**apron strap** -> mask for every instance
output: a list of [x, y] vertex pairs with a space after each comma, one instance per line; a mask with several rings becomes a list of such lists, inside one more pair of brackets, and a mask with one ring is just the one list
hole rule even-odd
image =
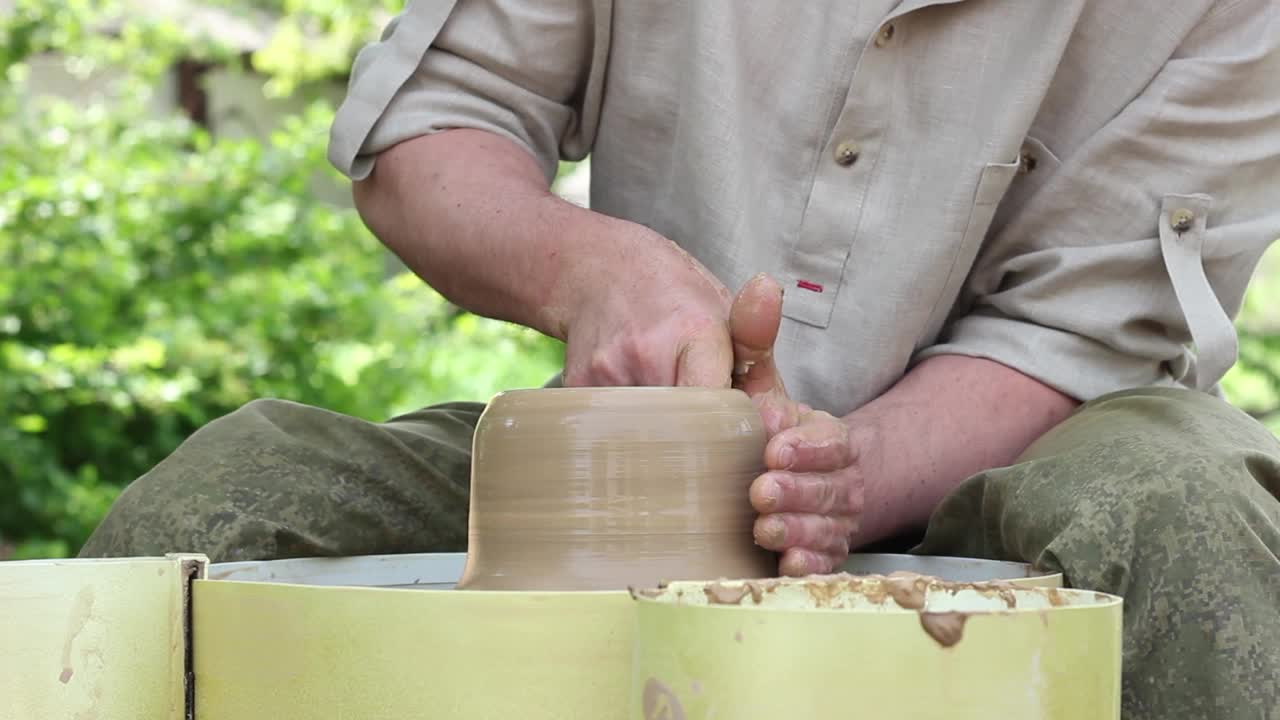
[[1170, 195], [1163, 198], [1159, 223], [1159, 232], [1162, 255], [1178, 301], [1195, 347], [1196, 361], [1184, 381], [1200, 390], [1210, 390], [1235, 363], [1238, 351], [1238, 340], [1234, 324], [1227, 315], [1206, 276], [1202, 259], [1208, 216], [1212, 201], [1208, 195]]

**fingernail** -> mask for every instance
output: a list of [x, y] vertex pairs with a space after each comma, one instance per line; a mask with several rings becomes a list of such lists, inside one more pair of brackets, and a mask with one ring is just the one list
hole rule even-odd
[[786, 533], [785, 524], [779, 520], [768, 520], [763, 523], [760, 531], [759, 544], [771, 547], [778, 547], [784, 542]]
[[765, 478], [762, 482], [760, 497], [761, 504], [765, 507], [759, 509], [766, 510], [772, 510], [778, 506], [780, 498], [780, 488], [775, 480], [771, 478]]
[[810, 556], [806, 553], [798, 553], [796, 563], [796, 573], [801, 576], [806, 576], [812, 573], [813, 569], [810, 562]]
[[783, 469], [790, 468], [794, 460], [795, 453], [792, 446], [785, 446], [779, 450], [777, 457], [780, 464]]
[[810, 574], [808, 554], [802, 551], [791, 551], [784, 559], [785, 568], [781, 569], [783, 573], [794, 577], [801, 577]]

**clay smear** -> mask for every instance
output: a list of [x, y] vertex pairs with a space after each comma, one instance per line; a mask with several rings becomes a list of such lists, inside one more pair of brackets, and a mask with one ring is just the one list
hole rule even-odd
[[734, 587], [730, 587], [717, 583], [705, 586], [704, 591], [710, 604], [733, 605], [738, 605], [749, 594], [750, 590], [745, 584]]
[[884, 582], [889, 594], [900, 607], [911, 610], [919, 610], [924, 607], [930, 579], [923, 576], [907, 573], [893, 573]]
[[[963, 640], [966, 621], [971, 616], [1026, 610], [1038, 613], [1043, 622], [1049, 623], [1048, 615], [1054, 608], [1083, 604], [1080, 593], [1055, 588], [1019, 587], [1006, 581], [957, 582], [901, 570], [887, 575], [853, 575], [845, 573], [797, 578], [774, 578], [759, 580], [720, 580], [713, 582], [674, 582], [662, 585], [656, 590], [632, 590], [632, 597], [692, 605], [758, 606], [765, 609], [882, 611], [902, 609], [916, 613], [921, 629], [942, 649], [953, 647]], [[1092, 592], [1093, 602], [1106, 602], [1109, 596]]]
[[941, 646], [947, 648], [954, 646], [962, 639], [964, 626], [969, 614], [961, 612], [919, 612], [921, 628]]
[[69, 683], [74, 675], [74, 670], [72, 666], [72, 651], [75, 641], [83, 631], [91, 618], [94, 600], [94, 594], [91, 586], [84, 586], [77, 595], [70, 614], [62, 652], [62, 668], [58, 680], [63, 684]]
[[678, 698], [665, 684], [653, 677], [647, 680], [643, 692], [642, 702], [643, 716], [645, 720], [684, 720], [685, 714]]
[[762, 580], [758, 581], [742, 581], [732, 584], [726, 584], [719, 582], [708, 584], [703, 589], [709, 604], [722, 605], [741, 605], [743, 600], [749, 595], [755, 604], [761, 603], [765, 594], [775, 591], [779, 583], [775, 580]]

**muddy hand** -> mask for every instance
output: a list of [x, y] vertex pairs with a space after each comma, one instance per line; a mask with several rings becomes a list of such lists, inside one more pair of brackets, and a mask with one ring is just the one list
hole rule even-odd
[[767, 275], [758, 275], [743, 285], [730, 310], [730, 332], [734, 345], [735, 370], [734, 385], [749, 394], [761, 414], [768, 438], [765, 453], [766, 472], [755, 480], [750, 489], [750, 500], [759, 515], [753, 528], [756, 544], [780, 553], [779, 573], [792, 576], [833, 572], [845, 561], [863, 503], [863, 481], [847, 425], [840, 419], [790, 399], [774, 364], [773, 349], [781, 321], [782, 288]]

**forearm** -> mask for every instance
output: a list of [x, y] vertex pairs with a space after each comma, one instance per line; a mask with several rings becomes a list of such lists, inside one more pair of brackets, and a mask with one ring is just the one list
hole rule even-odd
[[477, 314], [518, 323], [564, 340], [569, 311], [576, 305], [587, 265], [607, 262], [603, 256], [617, 249], [591, 240], [609, 234], [618, 239], [620, 222], [560, 200], [549, 190], [539, 166], [526, 151], [503, 137], [477, 130], [459, 129], [416, 138], [383, 152], [370, 178], [354, 185], [355, 204], [370, 230], [415, 273], [453, 303]]
[[863, 447], [862, 470], [865, 481], [865, 506], [854, 548], [923, 525], [942, 498], [966, 478], [983, 470], [1010, 464], [1033, 441], [1076, 409], [1077, 401], [1013, 369], [988, 360], [961, 356], [939, 356], [921, 363], [882, 396], [844, 418], [854, 437], [854, 447]]

